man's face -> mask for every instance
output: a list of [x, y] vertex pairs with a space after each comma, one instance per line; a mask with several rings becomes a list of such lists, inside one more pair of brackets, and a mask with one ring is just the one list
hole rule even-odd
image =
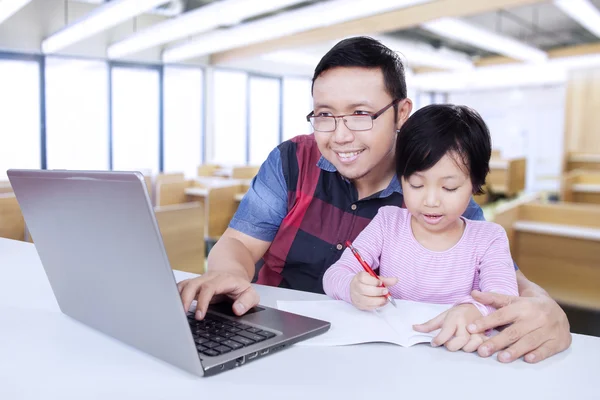
[[[348, 129], [341, 118], [337, 120], [337, 129], [332, 132], [323, 132], [315, 131], [315, 137], [321, 154], [334, 165], [340, 174], [353, 181], [365, 177], [375, 168], [384, 162], [393, 160], [396, 136], [396, 131], [410, 114], [411, 105], [409, 101], [399, 102], [398, 118], [394, 117], [395, 109], [391, 107], [373, 121], [372, 129], [365, 131], [353, 131]], [[326, 70], [315, 80], [313, 90], [313, 108], [315, 116], [334, 116], [354, 114], [376, 113], [394, 100], [386, 91], [383, 74], [380, 68], [339, 67]]]

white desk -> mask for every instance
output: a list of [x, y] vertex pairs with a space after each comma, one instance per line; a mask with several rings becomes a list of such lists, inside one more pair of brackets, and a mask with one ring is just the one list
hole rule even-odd
[[184, 191], [185, 194], [190, 196], [206, 198], [208, 195], [209, 190], [208, 188], [196, 187], [189, 187], [191, 188], [186, 188]]
[[[166, 399], [181, 400], [245, 398], [252, 399], [343, 399], [370, 398], [443, 399], [567, 399], [599, 399], [600, 385], [597, 374], [600, 369], [600, 339], [576, 334], [570, 349], [538, 365], [530, 365], [520, 361], [505, 365], [492, 358], [483, 359], [474, 354], [451, 353], [442, 348], [434, 349], [425, 344], [406, 349], [395, 345], [377, 344], [330, 348], [306, 348], [299, 345], [242, 367], [208, 378], [198, 378], [96, 332], [60, 313], [33, 245], [0, 238], [0, 399]], [[264, 304], [273, 306], [277, 300], [316, 299], [318, 295], [268, 287], [257, 286]], [[149, 314], [141, 298], [139, 303], [129, 305]], [[188, 274], [175, 273], [180, 280]]]
[[575, 192], [590, 193], [600, 193], [600, 184], [583, 184], [579, 183], [581, 184], [573, 184], [571, 189]]

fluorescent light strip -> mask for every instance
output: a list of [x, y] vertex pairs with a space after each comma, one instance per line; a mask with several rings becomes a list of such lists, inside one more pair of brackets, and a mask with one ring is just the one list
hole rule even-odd
[[192, 35], [212, 30], [222, 25], [238, 23], [247, 18], [287, 7], [306, 0], [227, 0], [209, 4], [193, 11], [185, 13], [180, 16], [152, 26], [110, 46], [107, 52], [109, 58], [114, 59], [149, 48], [154, 47]]
[[588, 55], [554, 58], [543, 64], [516, 64], [479, 67], [469, 72], [437, 72], [414, 75], [411, 81], [411, 87], [423, 90], [447, 91], [458, 90], [487, 89], [503, 87], [530, 86], [549, 84], [560, 84], [566, 82], [569, 70], [574, 69], [596, 67], [600, 66], [600, 54], [592, 54]]
[[498, 53], [514, 59], [530, 62], [543, 62], [547, 60], [547, 54], [543, 51], [531, 46], [527, 45], [512, 38], [505, 36], [477, 27], [454, 18], [442, 18], [431, 22], [423, 23], [422, 28], [444, 37], [453, 39], [461, 42], [470, 44], [479, 48]]
[[575, 20], [596, 36], [600, 38], [600, 11], [588, 0], [555, 0], [554, 4], [565, 13]]
[[0, 0], [0, 23], [5, 21], [26, 5], [32, 1], [30, 0]]
[[46, 39], [42, 43], [42, 50], [44, 54], [54, 53], [64, 48], [102, 31], [112, 27], [165, 3], [165, 0], [114, 0], [99, 7], [87, 16], [80, 20], [68, 26]]
[[472, 70], [474, 66], [469, 56], [465, 54], [447, 49], [436, 49], [431, 46], [421, 43], [382, 36], [372, 35], [376, 39], [381, 41], [385, 45], [399, 54], [406, 64], [412, 67], [421, 67], [425, 66], [445, 70]]
[[244, 46], [321, 27], [382, 13], [432, 1], [433, 0], [379, 0], [371, 2], [366, 8], [364, 0], [334, 0], [329, 2], [319, 3], [289, 12], [259, 20], [231, 29], [211, 32], [197, 39], [169, 48], [163, 52], [163, 62], [175, 62]]
[[286, 50], [272, 52], [261, 56], [262, 59], [269, 61], [286, 64], [299, 65], [308, 66], [313, 68], [317, 66], [317, 65], [320, 60], [320, 58], [311, 54], [304, 53], [300, 51]]

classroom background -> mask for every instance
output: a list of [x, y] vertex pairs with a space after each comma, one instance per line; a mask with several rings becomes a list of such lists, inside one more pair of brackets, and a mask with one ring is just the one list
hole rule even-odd
[[371, 35], [400, 53], [406, 64], [408, 92], [416, 110], [429, 104], [450, 102], [468, 105], [479, 111], [491, 129], [494, 150], [485, 194], [476, 198], [488, 219], [503, 225], [509, 236], [513, 257], [526, 276], [547, 290], [567, 311], [573, 332], [600, 335], [600, 0], [381, 0], [366, 3], [362, 0], [0, 0], [0, 237], [36, 242], [29, 233], [5, 173], [8, 168], [95, 170], [135, 170], [143, 173], [172, 268], [202, 274], [207, 253], [224, 230], [262, 162], [279, 142], [312, 131], [305, 117], [312, 109], [310, 78], [319, 59], [339, 40], [354, 35]]

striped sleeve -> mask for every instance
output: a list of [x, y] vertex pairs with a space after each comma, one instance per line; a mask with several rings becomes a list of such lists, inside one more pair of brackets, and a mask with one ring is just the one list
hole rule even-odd
[[[506, 233], [502, 227], [494, 223], [486, 223], [490, 228], [491, 234], [489, 240], [485, 239], [488, 243], [480, 260], [479, 271], [479, 290], [483, 292], [492, 292], [514, 296], [518, 296], [518, 289], [515, 270], [510, 251], [509, 243]], [[457, 304], [471, 303], [475, 305], [480, 311], [485, 316], [495, 311], [495, 308], [478, 303], [469, 295], [457, 302]]]

